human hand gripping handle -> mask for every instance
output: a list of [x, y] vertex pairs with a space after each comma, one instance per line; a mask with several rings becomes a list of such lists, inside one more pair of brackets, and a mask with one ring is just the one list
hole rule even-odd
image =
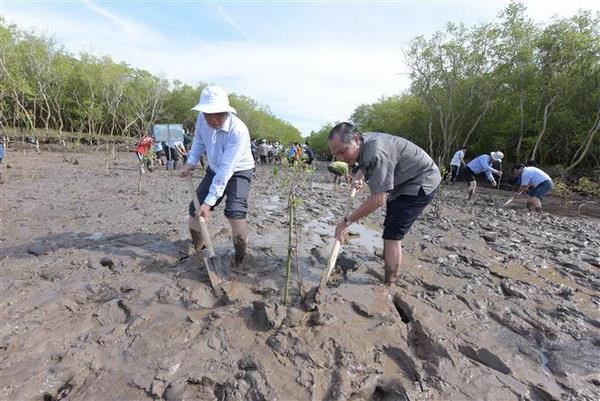
[[184, 164], [179, 173], [181, 177], [190, 177], [191, 180], [191, 174], [195, 167], [190, 164], [186, 164], [188, 163]]

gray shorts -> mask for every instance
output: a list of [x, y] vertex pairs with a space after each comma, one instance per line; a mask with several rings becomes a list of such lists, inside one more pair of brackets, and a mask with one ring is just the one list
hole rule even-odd
[[[227, 219], [245, 219], [248, 211], [248, 199], [251, 181], [253, 174], [253, 169], [235, 172], [228, 182], [226, 188], [222, 197], [218, 199], [214, 207], [211, 207], [212, 210], [221, 203], [222, 199], [226, 196], [226, 204], [224, 213]], [[210, 168], [206, 168], [206, 174], [198, 186], [196, 190], [200, 204], [202, 204], [207, 196], [215, 174]], [[192, 218], [195, 214], [195, 207], [192, 201], [189, 206], [189, 213]]]

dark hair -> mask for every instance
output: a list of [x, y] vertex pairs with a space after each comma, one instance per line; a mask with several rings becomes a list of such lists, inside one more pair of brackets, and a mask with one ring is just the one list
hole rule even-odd
[[328, 140], [332, 140], [335, 136], [339, 136], [342, 143], [351, 143], [354, 134], [360, 134], [353, 125], [347, 122], [342, 122], [333, 127], [330, 132], [328, 136]]
[[516, 170], [521, 169], [525, 167], [522, 163], [518, 163], [514, 165], [513, 166], [511, 170], [511, 172], [514, 172]]
[[526, 163], [526, 166], [531, 167], [531, 166], [536, 167], [538, 166], [537, 162], [533, 159], [529, 159]]

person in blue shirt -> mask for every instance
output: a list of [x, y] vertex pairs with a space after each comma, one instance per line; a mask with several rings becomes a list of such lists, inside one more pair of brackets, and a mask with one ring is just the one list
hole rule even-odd
[[[4, 157], [4, 145], [1, 141], [0, 144], [0, 166], [2, 162]], [[4, 183], [3, 182], [1, 170], [0, 171], [0, 184]]]
[[502, 152], [498, 151], [494, 151], [489, 154], [484, 154], [479, 156], [472, 160], [466, 165], [464, 173], [466, 181], [469, 183], [468, 192], [468, 199], [470, 200], [474, 194], [477, 186], [476, 176], [480, 174], [484, 174], [487, 180], [491, 183], [492, 187], [496, 187], [497, 184], [494, 175], [502, 176], [502, 171], [494, 169], [492, 166], [493, 161], [501, 163], [504, 156]]
[[246, 253], [248, 237], [246, 217], [248, 210], [248, 199], [255, 161], [251, 152], [251, 142], [248, 128], [235, 114], [235, 109], [229, 105], [228, 94], [219, 86], [207, 86], [202, 90], [199, 103], [192, 109], [200, 112], [197, 119], [194, 137], [186, 164], [182, 167], [181, 176], [190, 175], [199, 162], [202, 155], [206, 156], [207, 165], [206, 174], [196, 190], [200, 204], [199, 210], [195, 209], [192, 201], [189, 207], [189, 227], [193, 245], [198, 251], [203, 245], [197, 216], [209, 221], [211, 211], [226, 197], [224, 213], [232, 228], [232, 237], [236, 253], [236, 262], [241, 262]]

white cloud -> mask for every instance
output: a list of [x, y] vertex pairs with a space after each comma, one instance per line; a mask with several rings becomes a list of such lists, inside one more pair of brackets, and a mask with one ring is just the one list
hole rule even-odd
[[239, 27], [239, 25], [227, 14], [222, 6], [222, 5], [217, 4], [213, 4], [215, 8], [226, 23], [232, 27], [239, 33], [247, 40], [251, 43], [256, 44], [254, 40], [249, 34]]
[[576, 14], [579, 9], [593, 10], [600, 11], [600, 2], [597, 0], [571, 0], [567, 1], [528, 0], [524, 1], [528, 11], [528, 15], [535, 21], [540, 22], [548, 22], [554, 16], [568, 17]]
[[90, 0], [81, 0], [81, 3], [89, 10], [102, 17], [108, 24], [94, 24], [102, 27], [100, 32], [107, 33], [111, 32], [118, 34], [121, 41], [126, 41], [132, 45], [137, 45], [146, 44], [148, 45], [160, 43], [166, 44], [166, 39], [156, 32], [137, 22], [126, 19], [112, 13], [101, 7]]
[[[280, 46], [258, 45], [251, 41], [221, 43], [169, 41], [165, 39], [146, 41], [143, 37], [161, 37], [141, 26], [95, 9], [104, 19], [75, 19], [58, 14], [12, 13], [6, 17], [21, 26], [49, 32], [72, 53], [88, 52], [98, 55], [109, 55], [116, 61], [124, 61], [133, 66], [146, 69], [157, 75], [194, 84], [199, 81], [212, 82], [224, 86], [228, 91], [247, 95], [268, 106], [275, 115], [287, 119], [305, 134], [318, 129], [326, 122], [347, 119], [358, 104], [372, 102], [381, 96], [398, 93], [407, 87], [406, 77], [397, 75], [404, 67], [401, 61], [401, 48], [358, 48], [353, 43], [342, 47], [338, 43], [313, 45]], [[105, 21], [112, 25], [108, 28]]]

